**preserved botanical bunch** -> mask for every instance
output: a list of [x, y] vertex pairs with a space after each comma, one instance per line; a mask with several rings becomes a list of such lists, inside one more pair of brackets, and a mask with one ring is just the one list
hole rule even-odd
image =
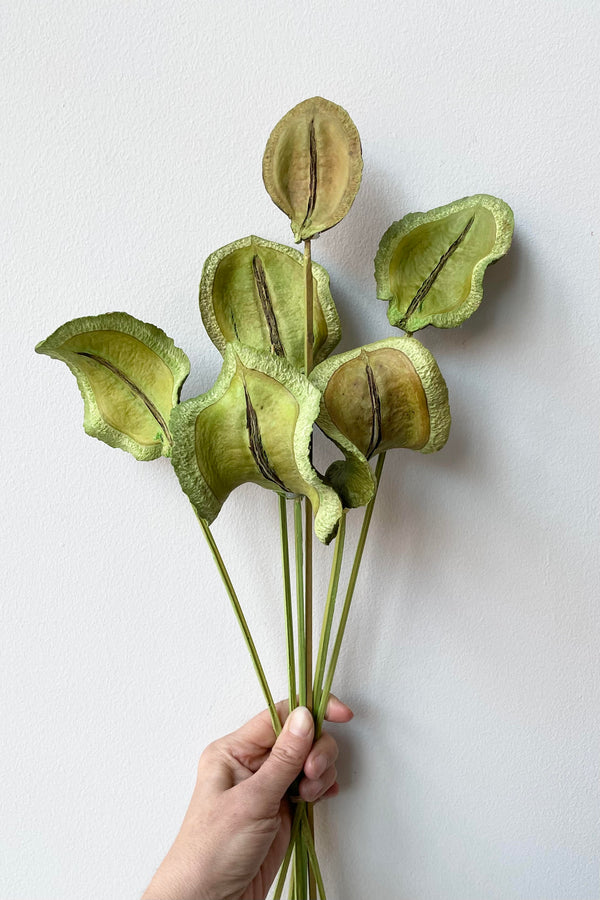
[[[277, 494], [281, 542], [289, 706], [306, 705], [313, 711], [317, 736], [321, 729], [351, 605], [386, 455], [397, 447], [430, 454], [443, 448], [449, 436], [450, 418], [447, 387], [433, 355], [412, 334], [428, 325], [449, 328], [462, 324], [480, 305], [485, 268], [508, 251], [513, 233], [513, 213], [504, 201], [481, 193], [423, 213], [410, 213], [391, 225], [382, 238], [374, 263], [378, 298], [389, 301], [388, 318], [407, 335], [382, 340], [333, 356], [342, 332], [325, 269], [312, 261], [311, 240], [334, 226], [349, 212], [360, 185], [363, 169], [359, 134], [348, 113], [333, 102], [315, 96], [291, 109], [272, 130], [263, 158], [263, 180], [272, 199], [289, 217], [295, 242], [304, 242], [304, 252], [253, 235], [235, 240], [210, 254], [204, 266], [200, 286], [200, 311], [207, 333], [224, 358], [215, 385], [203, 395], [180, 403], [181, 388], [191, 368], [188, 358], [161, 329], [120, 312], [80, 318], [64, 324], [35, 349], [66, 363], [75, 375], [84, 401], [84, 427], [87, 433], [144, 461], [167, 455], [202, 528], [241, 627], [277, 734], [282, 728], [262, 664], [233, 585], [210, 527], [229, 495], [242, 483], [252, 482]], [[297, 801], [290, 843], [273, 896], [280, 899], [291, 863], [290, 896], [296, 900], [326, 896], [315, 846], [311, 804]], [[316, 661], [313, 650], [312, 534], [325, 544], [335, 540]], [[348, 511], [363, 507], [362, 523], [333, 638]], [[312, 440], [315, 423], [344, 454], [320, 474], [312, 464]], [[296, 617], [293, 608], [288, 509], [293, 508]]]

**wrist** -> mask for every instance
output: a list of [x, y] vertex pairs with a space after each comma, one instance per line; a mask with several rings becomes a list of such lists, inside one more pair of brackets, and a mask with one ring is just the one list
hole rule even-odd
[[194, 866], [188, 864], [187, 854], [178, 852], [178, 846], [174, 845], [152, 879], [141, 900], [214, 900], [215, 896], [207, 879], [203, 878], [201, 868], [197, 862]]

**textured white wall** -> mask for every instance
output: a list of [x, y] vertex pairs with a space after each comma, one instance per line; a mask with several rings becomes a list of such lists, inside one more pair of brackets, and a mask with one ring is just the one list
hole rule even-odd
[[[381, 234], [395, 218], [476, 192], [497, 193], [514, 207], [517, 227], [512, 252], [487, 274], [484, 306], [460, 331], [421, 333], [449, 381], [454, 420], [450, 442], [435, 458], [399, 453], [390, 459], [336, 686], [357, 716], [340, 737], [342, 797], [318, 813], [330, 900], [373, 897], [419, 900], [597, 900], [599, 827], [598, 394], [600, 55], [598, 5], [587, 0], [503, 2], [278, 2], [10, 0], [2, 5], [2, 369], [4, 434], [2, 704], [0, 897], [10, 900], [136, 898], [174, 835], [190, 793], [198, 754], [209, 740], [236, 726], [263, 703], [241, 640], [193, 515], [166, 460], [143, 464], [84, 435], [79, 391], [66, 367], [33, 353], [34, 344], [71, 317], [121, 309], [162, 326], [192, 358], [185, 398], [209, 388], [219, 369], [219, 356], [203, 332], [195, 298], [203, 260], [212, 250], [251, 231], [289, 244], [288, 222], [262, 189], [261, 158], [268, 132], [288, 107], [318, 93], [346, 106], [362, 134], [365, 164], [363, 185], [348, 219], [315, 243], [314, 257], [328, 268], [345, 329], [342, 349], [392, 334], [383, 304], [375, 299], [372, 262]], [[234, 494], [216, 524], [276, 694], [286, 694], [275, 500], [250, 487]]]

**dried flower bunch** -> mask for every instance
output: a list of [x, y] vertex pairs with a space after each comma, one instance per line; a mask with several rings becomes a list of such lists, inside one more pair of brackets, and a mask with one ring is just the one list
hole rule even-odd
[[[254, 235], [236, 240], [208, 256], [200, 285], [200, 311], [208, 335], [224, 358], [215, 386], [201, 396], [180, 403], [181, 388], [191, 368], [186, 354], [161, 330], [120, 311], [66, 322], [35, 350], [65, 362], [76, 377], [84, 402], [84, 427], [87, 433], [144, 461], [168, 455], [203, 530], [242, 629], [277, 733], [281, 730], [272, 694], [237, 596], [210, 527], [230, 493], [242, 483], [253, 482], [278, 494], [290, 705], [309, 705], [320, 733], [355, 587], [386, 453], [396, 447], [431, 453], [444, 447], [451, 427], [447, 388], [434, 357], [412, 334], [429, 325], [447, 329], [461, 324], [481, 303], [484, 269], [508, 251], [513, 233], [513, 214], [504, 201], [481, 193], [423, 213], [410, 214], [392, 224], [383, 236], [374, 262], [378, 298], [387, 301], [389, 322], [407, 333], [332, 356], [342, 333], [326, 270], [311, 259], [311, 240], [334, 226], [349, 212], [360, 185], [363, 169], [359, 133], [345, 109], [318, 96], [293, 107], [276, 125], [267, 142], [263, 163], [263, 181], [273, 201], [289, 218], [296, 243], [304, 242], [304, 253]], [[326, 896], [315, 849], [311, 806], [301, 801], [296, 806], [291, 839], [274, 896], [280, 898], [291, 860], [290, 895], [294, 900]], [[335, 539], [329, 586], [313, 675], [312, 532], [325, 544]], [[362, 524], [334, 639], [331, 643], [348, 511], [364, 506]], [[343, 454], [321, 475], [313, 466], [311, 448], [315, 423]], [[288, 523], [288, 506], [293, 506], [296, 622], [293, 613]], [[378, 457], [374, 472], [369, 460]]]

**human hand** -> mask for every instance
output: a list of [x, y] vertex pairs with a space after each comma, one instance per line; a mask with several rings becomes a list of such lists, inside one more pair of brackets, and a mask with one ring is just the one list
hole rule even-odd
[[[260, 900], [265, 897], [284, 857], [290, 838], [292, 811], [286, 791], [304, 769], [297, 791], [301, 799], [310, 802], [338, 794], [335, 764], [338, 754], [337, 744], [331, 735], [325, 733], [313, 744], [314, 728], [311, 714], [303, 707], [288, 715], [288, 702], [276, 706], [284, 727], [276, 741], [268, 711], [264, 711], [236, 731], [210, 744], [200, 757], [196, 786], [179, 834], [141, 900]], [[348, 707], [331, 694], [325, 719], [338, 723], [348, 722], [354, 714]]]

